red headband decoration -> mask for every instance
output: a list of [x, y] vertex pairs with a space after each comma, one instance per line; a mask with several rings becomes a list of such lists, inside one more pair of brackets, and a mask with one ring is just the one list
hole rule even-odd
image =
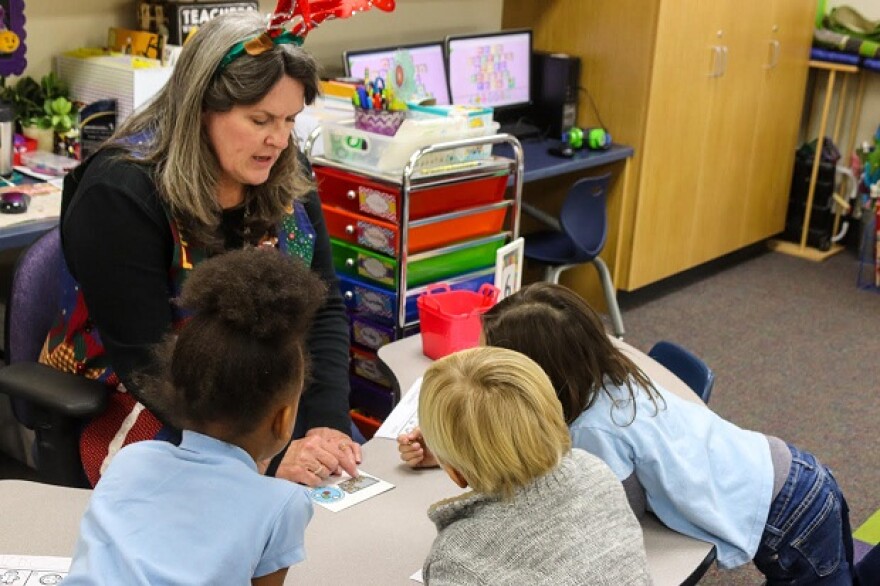
[[272, 37], [278, 36], [286, 29], [296, 36], [305, 37], [307, 33], [327, 19], [340, 18], [347, 18], [358, 12], [362, 12], [374, 7], [387, 12], [395, 10], [395, 0], [279, 0], [268, 27], [268, 34]]

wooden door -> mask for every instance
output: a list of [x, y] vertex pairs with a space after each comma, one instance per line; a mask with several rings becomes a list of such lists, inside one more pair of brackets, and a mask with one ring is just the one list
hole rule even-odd
[[689, 266], [692, 248], [699, 245], [696, 232], [695, 211], [698, 207], [698, 189], [701, 179], [701, 162], [707, 139], [714, 81], [712, 76], [721, 65], [715, 34], [721, 25], [715, 3], [702, 0], [665, 0], [660, 7], [643, 151], [643, 164], [639, 175], [629, 275], [626, 288], [634, 289], [680, 271]]
[[694, 238], [687, 260], [688, 268], [721, 256], [743, 246], [741, 227], [745, 212], [749, 165], [761, 98], [756, 88], [760, 87], [766, 43], [758, 44], [754, 38], [768, 28], [770, 17], [764, 11], [735, 0], [717, 0], [711, 3], [718, 28], [713, 31], [713, 46], [718, 46], [721, 56], [721, 66], [710, 79], [709, 115], [706, 120], [706, 137], [700, 161], [699, 182], [694, 217]]
[[812, 36], [814, 7], [802, 0], [773, 0], [768, 4], [770, 21], [763, 31], [760, 45], [764, 52], [761, 66], [760, 107], [754, 126], [756, 130], [752, 146], [745, 210], [741, 227], [742, 241], [747, 244], [764, 239], [781, 232], [784, 228], [792, 171], [808, 71], [808, 62]]

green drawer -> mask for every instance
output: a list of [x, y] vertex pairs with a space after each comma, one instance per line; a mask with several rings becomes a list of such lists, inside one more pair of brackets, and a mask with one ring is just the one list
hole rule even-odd
[[[435, 282], [463, 273], [495, 265], [496, 251], [505, 244], [507, 234], [499, 234], [494, 236], [461, 243], [446, 248], [411, 256], [407, 266], [407, 288], [415, 287]], [[397, 260], [351, 244], [331, 238], [333, 261], [337, 273], [365, 280], [390, 289], [397, 289]]]

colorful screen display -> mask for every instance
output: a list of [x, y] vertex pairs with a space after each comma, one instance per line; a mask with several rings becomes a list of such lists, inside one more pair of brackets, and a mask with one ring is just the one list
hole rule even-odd
[[450, 95], [453, 104], [460, 105], [501, 107], [530, 104], [531, 31], [523, 30], [480, 35], [450, 36], [446, 41]]
[[388, 80], [398, 72], [392, 71], [395, 55], [399, 49], [406, 49], [412, 60], [413, 82], [419, 95], [434, 96], [438, 105], [450, 105], [445, 64], [442, 42], [426, 44], [394, 47], [361, 51], [349, 51], [344, 54], [346, 76], [363, 78], [367, 68], [371, 78], [382, 77]]

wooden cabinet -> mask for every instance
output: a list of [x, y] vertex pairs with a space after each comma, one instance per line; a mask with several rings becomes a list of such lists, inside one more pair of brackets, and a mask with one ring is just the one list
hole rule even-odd
[[[732, 0], [558, 0], [542, 4], [527, 0], [505, 0], [503, 24], [506, 28], [524, 26], [533, 28], [535, 49], [567, 52], [582, 58], [581, 85], [593, 96], [602, 118], [615, 140], [636, 148], [627, 195], [611, 206], [622, 210], [622, 228], [611, 245], [621, 247], [620, 274], [613, 275], [619, 288], [634, 290], [776, 234], [783, 229], [797, 133], [805, 87], [815, 7], [805, 0], [773, 0], [743, 3]], [[581, 94], [578, 120], [580, 125], [598, 125], [586, 93]]]

